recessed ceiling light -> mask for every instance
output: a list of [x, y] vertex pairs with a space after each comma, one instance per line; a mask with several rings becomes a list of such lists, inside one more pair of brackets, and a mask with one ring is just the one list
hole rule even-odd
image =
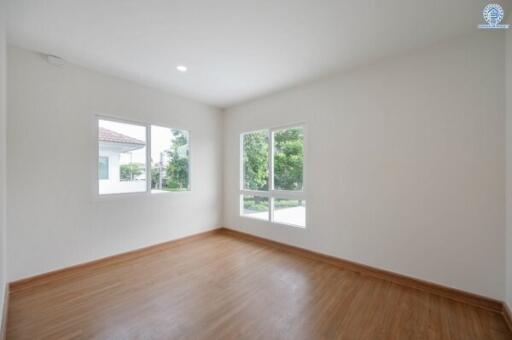
[[185, 72], [187, 71], [187, 67], [183, 65], [178, 65], [176, 68], [177, 70], [181, 72]]

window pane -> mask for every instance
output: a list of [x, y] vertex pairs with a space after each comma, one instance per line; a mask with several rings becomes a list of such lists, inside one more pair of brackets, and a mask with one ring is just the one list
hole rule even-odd
[[99, 179], [102, 180], [108, 180], [109, 176], [109, 158], [107, 157], [100, 156], [99, 159], [99, 170], [98, 168], [99, 174]]
[[[98, 120], [99, 164], [100, 169], [99, 178], [99, 194], [142, 192], [146, 191], [146, 127], [144, 126], [105, 120]], [[108, 174], [105, 178], [105, 167], [102, 171], [102, 163], [107, 164], [106, 170]]]
[[156, 126], [151, 126], [151, 184], [152, 192], [177, 191], [185, 191], [189, 190], [189, 134], [186, 130], [173, 129]]
[[266, 191], [268, 190], [268, 153], [269, 147], [268, 134], [267, 130], [258, 132], [248, 133], [243, 135], [243, 189]]
[[274, 222], [279, 223], [305, 227], [305, 200], [276, 199], [274, 200]]
[[263, 197], [246, 195], [242, 195], [242, 208], [241, 215], [254, 218], [265, 220], [269, 220], [269, 201], [267, 197]]
[[304, 137], [302, 128], [290, 128], [282, 130], [275, 131], [273, 135], [274, 151], [274, 188], [277, 190], [292, 190], [299, 191], [303, 189], [303, 170], [304, 148]]

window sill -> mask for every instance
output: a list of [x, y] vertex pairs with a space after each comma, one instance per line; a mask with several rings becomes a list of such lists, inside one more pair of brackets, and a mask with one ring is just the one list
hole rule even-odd
[[173, 194], [184, 194], [193, 192], [191, 190], [175, 191], [157, 190], [151, 190], [150, 194], [158, 195]]
[[272, 225], [283, 227], [290, 227], [296, 229], [306, 229], [306, 226], [297, 225], [293, 224], [288, 224], [280, 222], [271, 222], [271, 221], [253, 217], [248, 216], [244, 215], [239, 215], [239, 217], [255, 221], [259, 221], [267, 224]]

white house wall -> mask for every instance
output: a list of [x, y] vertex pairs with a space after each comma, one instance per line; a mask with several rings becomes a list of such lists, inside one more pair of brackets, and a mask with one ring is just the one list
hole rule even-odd
[[142, 192], [146, 191], [147, 187], [147, 183], [145, 180], [127, 181], [120, 181], [120, 153], [118, 152], [101, 149], [98, 156], [108, 157], [109, 167], [109, 178], [107, 179], [99, 180], [99, 195], [125, 193]]

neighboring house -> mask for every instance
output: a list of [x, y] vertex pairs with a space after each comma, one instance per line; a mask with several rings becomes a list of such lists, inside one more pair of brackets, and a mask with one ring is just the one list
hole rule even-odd
[[145, 175], [139, 177], [134, 181], [120, 181], [120, 160], [121, 154], [126, 153], [140, 149], [146, 146], [145, 142], [122, 134], [105, 128], [99, 127], [98, 135], [99, 145], [99, 162], [98, 166], [99, 186], [99, 190], [100, 194], [106, 192], [111, 193], [115, 192], [146, 191]]

